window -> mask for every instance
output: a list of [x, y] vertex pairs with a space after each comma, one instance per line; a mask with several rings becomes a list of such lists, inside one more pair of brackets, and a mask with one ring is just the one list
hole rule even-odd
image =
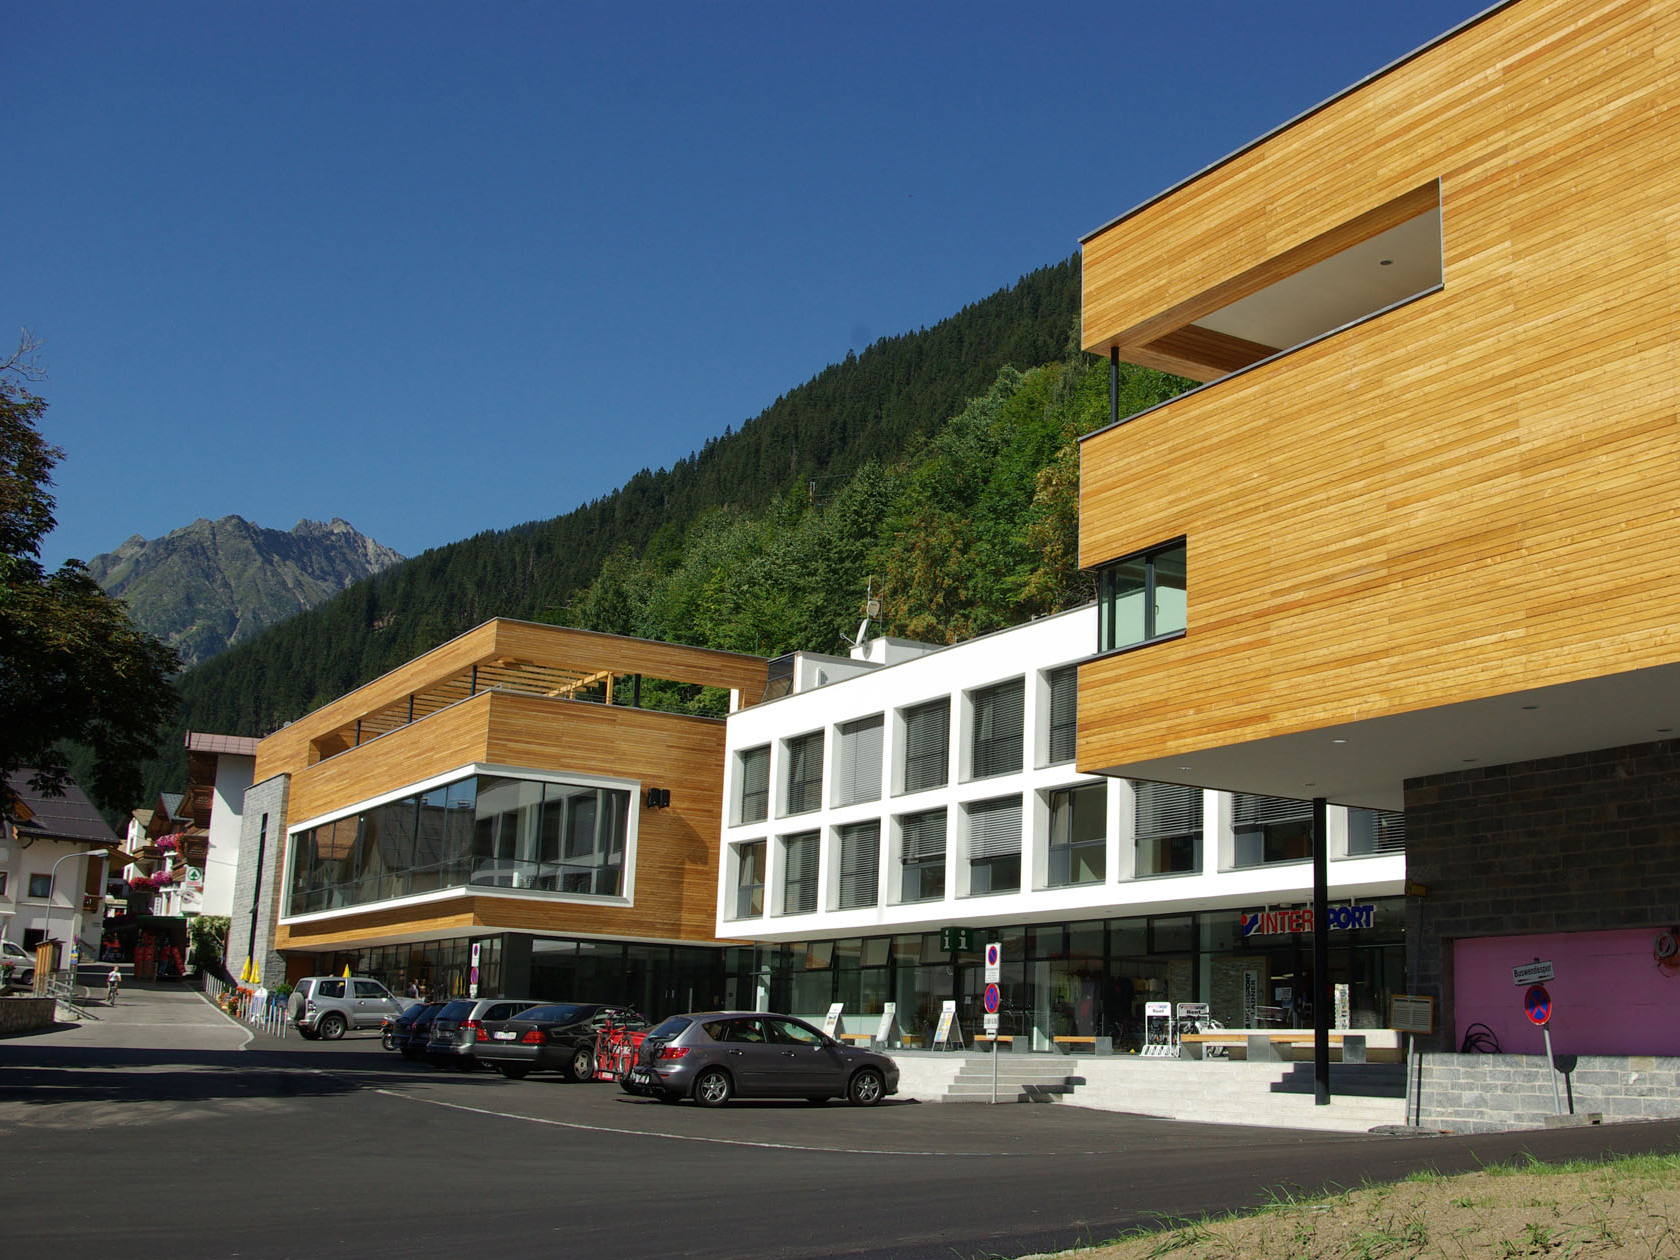
[[768, 745], [743, 751], [739, 755], [739, 789], [738, 822], [742, 824], [764, 821], [768, 817], [770, 751]]
[[1405, 852], [1405, 816], [1403, 812], [1356, 808], [1347, 810], [1348, 822], [1348, 856], [1365, 856]]
[[50, 897], [52, 889], [52, 876], [48, 874], [33, 874], [29, 876], [28, 897], [36, 899], [44, 899]]
[[1308, 860], [1312, 855], [1312, 802], [1238, 793], [1233, 800], [1234, 839], [1232, 865], [1237, 869], [1275, 863]]
[[938, 899], [944, 896], [946, 852], [946, 810], [940, 809], [903, 817], [899, 822], [900, 832], [902, 876], [901, 901], [908, 902]]
[[974, 896], [1020, 889], [1021, 829], [1021, 797], [1015, 796], [974, 803], [968, 807], [969, 895]]
[[321, 998], [345, 998], [345, 981], [340, 977], [339, 979], [328, 979], [320, 981], [313, 996]]
[[1073, 761], [1076, 754], [1077, 712], [1077, 672], [1075, 667], [1067, 666], [1050, 671], [1048, 675], [1049, 699], [1048, 747], [1047, 764], [1059, 764]]
[[1048, 850], [1048, 886], [1055, 887], [1104, 882], [1106, 871], [1106, 784], [1092, 784], [1053, 791], [1050, 795], [1050, 830]]
[[784, 814], [790, 815], [813, 811], [821, 807], [822, 759], [823, 734], [819, 731], [788, 740], [786, 745], [788, 758]]
[[971, 756], [971, 778], [978, 779], [1019, 772], [1022, 768], [1024, 683], [1020, 678], [975, 691], [972, 697]]
[[837, 729], [837, 759], [835, 793], [835, 804], [840, 806], [878, 800], [881, 795], [883, 720], [879, 714], [875, 716], [841, 724]]
[[944, 786], [948, 777], [949, 723], [949, 699], [941, 699], [904, 710], [904, 775], [903, 790], [908, 793]]
[[736, 894], [733, 917], [737, 919], [761, 917], [764, 912], [765, 860], [766, 844], [760, 840], [736, 845], [737, 859]]
[[1140, 782], [1135, 785], [1136, 813], [1136, 873], [1141, 876], [1196, 872], [1201, 869], [1202, 811], [1202, 790], [1198, 788], [1167, 784]]
[[817, 905], [819, 843], [818, 833], [810, 832], [784, 837], [783, 842], [783, 893], [781, 913], [785, 915], [815, 912]]
[[1107, 565], [1098, 571], [1099, 652], [1106, 652], [1185, 632], [1187, 624], [1187, 551], [1184, 539]]
[[841, 826], [838, 831], [840, 855], [840, 872], [837, 905], [841, 910], [876, 906], [878, 896], [879, 842], [880, 826], [877, 820]]
[[0, 871], [0, 896], [5, 896], [8, 890], [9, 876], [9, 872]]

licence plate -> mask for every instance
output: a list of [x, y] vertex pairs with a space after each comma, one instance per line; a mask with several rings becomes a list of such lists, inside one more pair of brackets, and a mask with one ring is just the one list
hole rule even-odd
[[637, 1084], [645, 1084], [650, 1082], [651, 1078], [651, 1073], [648, 1069], [642, 1068], [638, 1068], [631, 1071], [629, 1078], [630, 1082]]
[[493, 1039], [500, 1041], [511, 1041], [515, 1039], [515, 1034], [513, 1031], [501, 1030], [493, 1032]]

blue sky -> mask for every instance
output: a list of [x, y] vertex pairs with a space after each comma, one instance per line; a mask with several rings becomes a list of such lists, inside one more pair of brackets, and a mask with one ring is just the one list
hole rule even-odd
[[927, 325], [1075, 250], [1080, 235], [1483, 9], [1477, 0], [1394, 3], [806, 4], [164, 3], [9, 5], [4, 82], [11, 190], [0, 212], [9, 257], [0, 291], [0, 331], [27, 325], [43, 342], [48, 436], [67, 452], [56, 474], [59, 523], [42, 552], [49, 566], [232, 512], [274, 528], [338, 516], [405, 554], [564, 511], [612, 490], [640, 468], [666, 466], [872, 339]]

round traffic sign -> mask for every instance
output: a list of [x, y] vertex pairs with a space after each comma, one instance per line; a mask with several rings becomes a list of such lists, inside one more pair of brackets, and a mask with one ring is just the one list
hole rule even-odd
[[1001, 956], [1001, 948], [998, 942], [988, 943], [985, 949], [985, 966], [990, 967], [1000, 966]]
[[1526, 991], [1525, 1006], [1529, 1020], [1537, 1026], [1543, 1026], [1548, 1022], [1552, 1008], [1549, 993], [1543, 985], [1533, 985]]
[[1001, 1003], [1000, 991], [998, 984], [988, 984], [985, 989], [983, 999], [984, 1011], [989, 1014], [994, 1014], [999, 1011]]

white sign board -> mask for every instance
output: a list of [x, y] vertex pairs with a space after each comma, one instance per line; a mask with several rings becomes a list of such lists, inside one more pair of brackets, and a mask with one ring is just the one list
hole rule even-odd
[[1429, 1034], [1434, 1031], [1433, 1008], [1433, 999], [1427, 996], [1401, 995], [1391, 995], [1390, 1025], [1397, 1031], [1410, 1033]]
[[1000, 1015], [996, 1013], [987, 1013], [983, 1017], [984, 1032], [989, 1035], [994, 1036], [998, 1033], [1000, 1025]]
[[948, 1043], [955, 1018], [956, 1004], [954, 1000], [944, 1000], [941, 1015], [933, 1042], [936, 1046]]
[[1145, 1013], [1147, 1018], [1170, 1017], [1172, 1009], [1170, 1002], [1160, 1001], [1150, 1001], [1145, 1003]]
[[837, 1035], [843, 1004], [835, 1001], [828, 1009], [823, 1026], [823, 1032], [832, 1039]]
[[991, 942], [985, 948], [985, 968], [984, 983], [989, 984], [1001, 983], [1001, 944], [997, 942]]
[[1519, 987], [1526, 987], [1551, 981], [1555, 978], [1553, 962], [1536, 960], [1532, 963], [1513, 968], [1514, 983]]
[[874, 1041], [882, 1045], [887, 1044], [891, 1038], [896, 1022], [896, 1003], [884, 1003]]

